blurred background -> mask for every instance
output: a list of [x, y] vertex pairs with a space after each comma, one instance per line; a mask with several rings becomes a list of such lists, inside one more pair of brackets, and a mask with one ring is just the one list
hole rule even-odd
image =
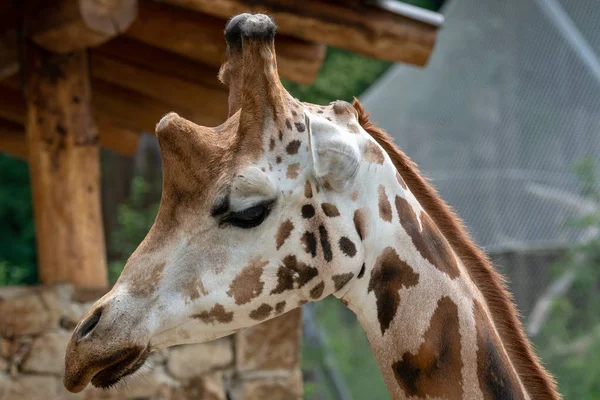
[[[600, 160], [600, 11], [597, 0], [506, 0], [502, 2], [474, 0], [413, 0], [405, 2], [446, 16], [427, 67], [423, 68], [372, 58], [329, 45], [317, 75], [310, 85], [284, 78], [285, 87], [300, 100], [321, 104], [358, 95], [373, 119], [393, 136], [401, 149], [411, 157], [463, 219], [478, 244], [483, 247], [506, 277], [528, 334], [547, 368], [555, 375], [565, 399], [600, 399]], [[365, 336], [354, 315], [332, 297], [321, 302], [304, 305], [302, 367], [305, 399], [385, 399], [389, 396]], [[116, 280], [127, 258], [143, 238], [156, 216], [161, 186], [160, 157], [154, 135], [142, 132], [132, 154], [124, 155], [105, 148], [101, 151], [101, 186], [102, 214], [110, 283]], [[27, 162], [0, 152], [0, 285], [29, 285], [39, 283], [31, 186]]]

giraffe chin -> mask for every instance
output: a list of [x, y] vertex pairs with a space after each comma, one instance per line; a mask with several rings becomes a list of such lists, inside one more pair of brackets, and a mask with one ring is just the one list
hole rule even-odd
[[116, 385], [119, 381], [125, 377], [133, 374], [141, 368], [145, 362], [150, 352], [149, 346], [144, 348], [141, 348], [139, 352], [133, 352], [129, 351], [124, 354], [122, 358], [115, 363], [100, 371], [91, 379], [91, 383], [94, 387], [102, 389], [108, 389]]

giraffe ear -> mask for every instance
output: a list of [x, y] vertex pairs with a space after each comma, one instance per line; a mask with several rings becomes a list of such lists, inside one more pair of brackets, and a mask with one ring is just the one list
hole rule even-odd
[[356, 139], [346, 132], [340, 127], [332, 122], [324, 118], [314, 114], [305, 113], [305, 121], [308, 128], [310, 153], [312, 158], [314, 174], [318, 181], [323, 183], [327, 182], [337, 191], [343, 191], [347, 186], [351, 184], [360, 164], [360, 156], [359, 147]]

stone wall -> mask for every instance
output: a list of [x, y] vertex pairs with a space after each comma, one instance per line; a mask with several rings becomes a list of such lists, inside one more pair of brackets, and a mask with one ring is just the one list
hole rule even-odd
[[301, 313], [299, 309], [231, 336], [208, 343], [175, 347], [150, 355], [148, 367], [143, 367], [141, 376], [134, 377], [114, 389], [103, 391], [89, 387], [78, 395], [68, 393], [62, 385], [65, 348], [75, 325], [99, 296], [75, 290], [69, 285], [47, 287], [0, 287], [0, 400], [103, 399], [185, 399], [235, 400], [258, 399], [300, 399], [302, 395], [302, 379], [299, 367], [299, 346], [301, 338]]

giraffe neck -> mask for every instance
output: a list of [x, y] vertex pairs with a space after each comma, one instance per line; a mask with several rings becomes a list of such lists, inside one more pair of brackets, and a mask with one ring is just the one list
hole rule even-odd
[[528, 396], [490, 318], [484, 298], [465, 270], [448, 243], [408, 189], [387, 156], [382, 169], [378, 169], [376, 178], [372, 168], [361, 168], [361, 187], [356, 201], [362, 205], [355, 213], [354, 223], [363, 241], [364, 265], [354, 281], [336, 295], [356, 314], [368, 337], [392, 399], [419, 398], [476, 399], [524, 399]]

